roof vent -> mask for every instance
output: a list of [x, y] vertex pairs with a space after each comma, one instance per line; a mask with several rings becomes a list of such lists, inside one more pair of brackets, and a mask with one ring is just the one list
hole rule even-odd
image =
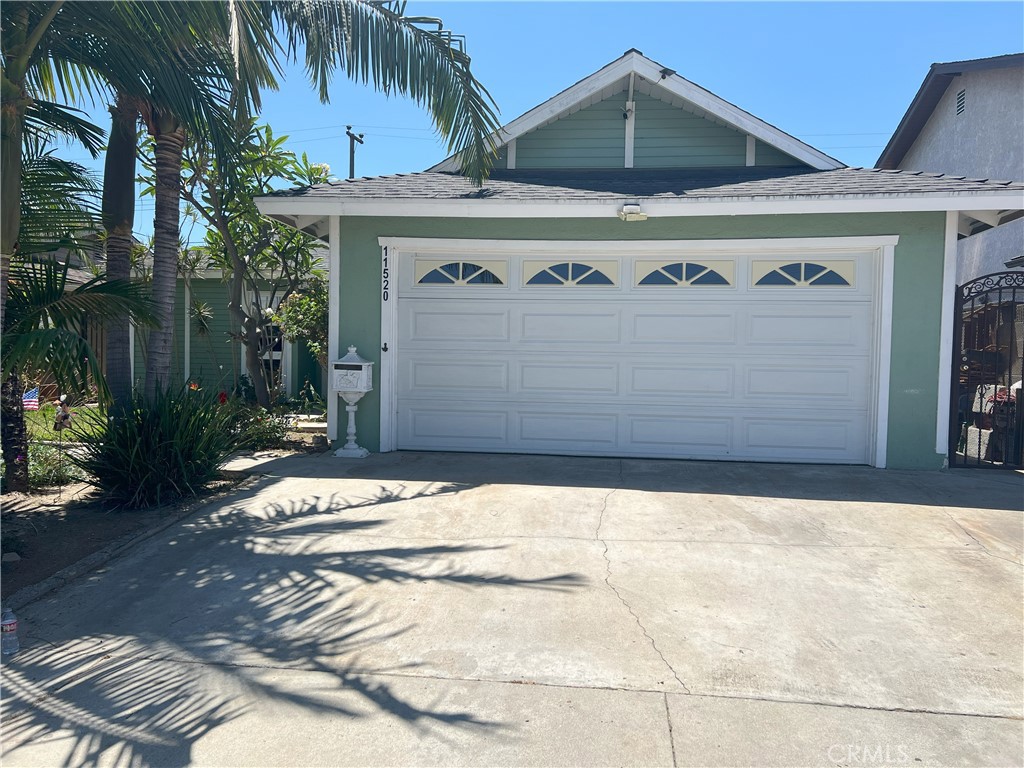
[[965, 111], [966, 103], [966, 90], [962, 89], [957, 93], [956, 98], [956, 115], [961, 115]]

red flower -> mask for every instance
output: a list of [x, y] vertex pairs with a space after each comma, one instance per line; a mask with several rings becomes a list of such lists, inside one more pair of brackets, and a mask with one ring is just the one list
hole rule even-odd
[[223, 405], [227, 403], [228, 399], [226, 392], [222, 391], [218, 393], [218, 402]]

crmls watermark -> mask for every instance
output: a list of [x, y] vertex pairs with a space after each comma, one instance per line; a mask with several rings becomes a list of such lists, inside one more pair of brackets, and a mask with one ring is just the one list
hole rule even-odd
[[830, 762], [842, 765], [859, 766], [873, 766], [902, 765], [911, 763], [911, 758], [905, 747], [901, 745], [863, 744], [851, 744], [841, 745], [837, 744], [829, 747], [827, 753]]

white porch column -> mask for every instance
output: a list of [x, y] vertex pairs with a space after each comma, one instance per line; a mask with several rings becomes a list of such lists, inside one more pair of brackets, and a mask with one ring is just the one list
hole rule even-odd
[[[342, 358], [342, 351], [340, 347], [340, 262], [341, 255], [340, 238], [340, 216], [329, 216], [329, 254], [328, 259], [329, 283], [328, 367], [332, 361]], [[332, 442], [338, 439], [339, 398], [330, 388], [330, 374], [328, 373], [325, 391], [327, 406], [327, 438]]]
[[954, 314], [956, 283], [956, 260], [957, 252], [959, 211], [946, 211], [945, 238], [940, 326], [938, 385], [938, 396], [936, 422], [936, 453], [947, 455], [949, 439], [953, 335]]

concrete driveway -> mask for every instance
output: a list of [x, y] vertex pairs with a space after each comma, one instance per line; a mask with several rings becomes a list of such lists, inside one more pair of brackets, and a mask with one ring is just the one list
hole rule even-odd
[[1022, 749], [1022, 498], [1021, 475], [993, 472], [911, 473], [857, 468], [510, 456], [398, 453], [357, 461], [321, 456], [247, 462], [263, 475], [251, 487], [196, 514], [20, 612], [24, 649], [3, 672], [3, 765], [714, 765], [1022, 765]]

